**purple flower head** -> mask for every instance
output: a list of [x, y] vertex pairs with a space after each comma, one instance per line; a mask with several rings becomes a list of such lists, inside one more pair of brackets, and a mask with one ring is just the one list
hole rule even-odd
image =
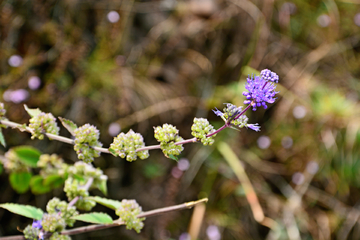
[[258, 123], [254, 124], [248, 124], [245, 126], [257, 132], [261, 131], [260, 130], [260, 125], [259, 127]]
[[242, 111], [242, 107], [237, 107], [237, 106], [230, 103], [226, 103], [226, 108], [224, 108], [224, 113], [225, 117], [227, 120], [231, 119], [231, 120], [238, 116]]
[[32, 227], [35, 228], [41, 229], [42, 228], [42, 224], [40, 223], [43, 221], [39, 220], [33, 220]]
[[265, 69], [261, 71], [260, 75], [265, 81], [269, 81], [273, 82], [278, 83], [279, 77], [276, 73], [271, 71], [267, 69]]
[[[261, 76], [252, 76], [247, 78], [247, 82], [245, 85], [245, 87], [248, 92], [244, 91], [243, 94], [246, 98], [246, 99], [243, 104], [252, 104], [253, 108], [253, 112], [254, 111], [259, 107], [263, 106], [264, 109], [268, 108], [267, 107], [266, 103], [274, 103], [275, 99], [274, 97], [278, 92], [275, 91], [276, 87], [276, 85], [272, 82], [267, 81], [266, 79], [270, 79], [271, 77], [268, 77], [271, 75], [273, 80], [275, 81], [277, 78], [272, 74], [268, 74], [268, 72], [264, 72], [266, 73], [265, 79]], [[262, 72], [265, 71], [264, 69]], [[274, 74], [277, 76], [275, 73]]]

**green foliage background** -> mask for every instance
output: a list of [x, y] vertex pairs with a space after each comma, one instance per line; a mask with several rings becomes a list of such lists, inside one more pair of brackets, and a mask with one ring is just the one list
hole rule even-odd
[[[170, 0], [156, 1], [109, 1], [2, 0], [0, 6], [0, 100], [6, 104], [8, 119], [23, 124], [29, 119], [22, 104], [72, 120], [80, 126], [86, 123], [94, 124], [101, 132], [101, 142], [108, 147], [113, 140], [108, 131], [110, 123], [119, 123], [124, 133], [131, 129], [142, 134], [147, 145], [156, 144], [153, 134], [153, 127], [167, 123], [176, 125], [185, 139], [191, 137], [190, 128], [194, 117], [207, 117], [215, 127], [221, 127], [221, 120], [210, 111], [215, 107], [221, 109], [224, 103], [242, 104], [242, 93], [247, 75], [268, 68], [280, 75], [279, 98], [267, 111], [261, 110], [249, 113], [250, 122], [259, 122], [263, 129], [258, 133], [245, 129], [239, 132], [228, 129], [217, 135], [214, 145], [205, 147], [199, 144], [187, 144], [181, 156], [190, 160], [190, 168], [179, 178], [175, 178], [171, 173], [177, 162], [165, 158], [159, 150], [150, 151], [150, 159], [129, 163], [122, 159], [103, 154], [94, 161], [95, 166], [102, 168], [109, 177], [108, 188], [109, 198], [121, 200], [135, 198], [145, 211], [205, 197], [209, 199], [198, 239], [207, 239], [206, 227], [217, 224], [224, 239], [360, 239], [359, 211], [360, 197], [360, 117], [359, 105], [360, 83], [360, 27], [354, 23], [360, 12], [360, 2], [356, 0], [292, 1], [195, 0], [183, 1]], [[189, 229], [192, 211], [186, 210], [150, 218], [145, 221], [145, 227], [139, 235], [122, 227], [74, 236], [73, 239], [176, 239]], [[277, 222], [276, 229], [271, 229], [255, 221], [242, 185], [218, 149], [221, 142], [226, 142], [241, 160], [266, 216]], [[20, 145], [31, 145], [48, 154], [57, 153], [69, 163], [78, 160], [71, 146], [60, 142], [31, 140], [29, 134], [6, 128], [4, 134], [9, 148]], [[33, 205], [44, 209], [46, 202], [53, 196], [65, 199], [61, 189], [37, 196], [29, 192], [19, 195], [10, 187], [7, 174], [3, 171], [0, 177], [0, 203], [11, 202]], [[17, 235], [16, 226], [22, 229], [29, 224], [28, 220], [0, 209], [0, 235]], [[3, 98], [5, 91], [25, 88], [30, 94], [24, 103], [5, 102]], [[35, 91], [28, 88], [28, 79], [32, 76], [39, 76], [42, 82], [41, 87]], [[257, 139], [262, 135], [270, 137], [271, 145], [266, 149], [259, 149]], [[8, 60], [15, 53], [23, 58], [22, 66], [10, 67]], [[319, 164], [319, 170], [313, 177], [305, 168], [310, 161]], [[111, 10], [120, 13], [120, 20], [115, 23], [108, 22], [107, 15]], [[299, 105], [306, 109], [306, 117], [295, 119], [293, 112]], [[296, 185], [291, 179], [298, 171], [306, 179], [302, 185]], [[302, 202], [295, 204], [288, 192], [294, 188]], [[293, 144], [289, 149], [282, 146], [283, 137], [291, 137]], [[328, 26], [320, 26], [321, 18], [329, 21]], [[70, 137], [63, 128], [59, 134]], [[300, 235], [290, 231], [294, 226]], [[8, 150], [0, 147], [0, 155]], [[107, 211], [98, 206], [97, 211]]]

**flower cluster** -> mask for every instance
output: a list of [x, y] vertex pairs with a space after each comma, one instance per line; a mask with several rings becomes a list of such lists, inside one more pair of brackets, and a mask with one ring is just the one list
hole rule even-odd
[[149, 153], [147, 150], [143, 151], [136, 152], [137, 149], [145, 146], [143, 138], [141, 134], [137, 133], [136, 134], [133, 130], [129, 130], [128, 133], [124, 134], [125, 133], [121, 133], [116, 137], [115, 137], [113, 142], [110, 146], [109, 150], [117, 156], [121, 156], [119, 157], [124, 158], [126, 157], [126, 160], [130, 162], [135, 161], [138, 157], [141, 159], [145, 159], [149, 157]]
[[9, 172], [30, 172], [30, 167], [28, 166], [23, 162], [20, 159], [16, 153], [13, 149], [11, 149], [5, 153], [4, 158], [0, 158], [0, 161], [3, 165], [5, 169]]
[[44, 213], [42, 217], [41, 226], [42, 224], [42, 229], [47, 232], [58, 232], [62, 231], [65, 227], [66, 225], [65, 221], [61, 216], [61, 215], [55, 212], [53, 213]]
[[44, 133], [50, 133], [58, 136], [60, 128], [57, 125], [55, 117], [50, 113], [46, 113], [42, 112], [33, 117], [28, 121], [30, 122], [29, 126], [32, 130], [32, 137], [30, 138], [34, 139], [37, 138], [41, 140], [44, 138]]
[[276, 73], [269, 70], [270, 69], [265, 69], [260, 72], [260, 76], [266, 81], [270, 81], [273, 82], [278, 83], [279, 79], [279, 77]]
[[225, 109], [224, 107], [223, 112], [222, 112], [217, 109], [216, 110], [216, 111], [213, 110], [216, 115], [221, 117], [225, 122], [229, 123], [230, 126], [235, 128], [238, 129], [245, 127], [249, 128], [255, 131], [260, 131], [260, 127], [257, 123], [255, 124], [248, 124], [248, 118], [244, 113], [242, 107], [238, 107], [232, 104], [228, 103], [227, 103]]
[[245, 87], [248, 92], [244, 91], [243, 94], [246, 98], [243, 104], [251, 104], [254, 111], [259, 107], [263, 106], [265, 110], [267, 107], [266, 103], [274, 103], [275, 99], [274, 97], [279, 92], [275, 92], [276, 86], [273, 82], [278, 83], [279, 78], [277, 74], [267, 69], [262, 70], [260, 76], [252, 76], [247, 78], [247, 82]]
[[[75, 206], [80, 209], [84, 210], [89, 211], [96, 205], [95, 201], [87, 199], [85, 199], [89, 194], [88, 190], [91, 188], [97, 188], [103, 191], [100, 187], [104, 185], [106, 186], [107, 176], [103, 174], [102, 170], [94, 168], [91, 164], [87, 164], [83, 162], [76, 162], [73, 166], [69, 167], [68, 171], [69, 177], [65, 182], [64, 191], [65, 191], [69, 201], [70, 201], [76, 197], [79, 197], [79, 199], [76, 203]], [[90, 186], [85, 188], [84, 185], [88, 182], [91, 177], [93, 181]]]
[[[29, 225], [23, 230], [24, 238], [30, 240], [36, 240], [40, 239], [41, 233], [42, 235], [41, 228], [41, 221], [38, 222], [40, 222], [40, 226], [39, 227], [35, 225]], [[34, 221], [37, 222], [39, 221]]]
[[207, 119], [203, 118], [194, 118], [194, 122], [191, 128], [192, 132], [191, 133], [196, 139], [201, 141], [204, 145], [212, 145], [214, 142], [214, 138], [216, 135], [216, 134], [210, 137], [207, 137], [207, 135], [213, 133], [215, 130], [213, 126], [209, 123]]
[[183, 146], [181, 144], [177, 145], [174, 143], [178, 142], [183, 141], [183, 138], [178, 135], [179, 131], [173, 125], [169, 124], [163, 124], [163, 126], [158, 126], [155, 128], [154, 126], [154, 136], [160, 143], [160, 147], [167, 158], [171, 155], [175, 156], [179, 155], [182, 151], [183, 150]]
[[144, 225], [142, 221], [146, 220], [144, 219], [146, 218], [140, 218], [136, 217], [141, 213], [142, 213], [142, 209], [136, 201], [137, 200], [129, 200], [125, 199], [121, 201], [121, 205], [116, 211], [116, 213], [125, 224], [127, 229], [133, 229], [138, 233], [140, 232]]
[[89, 124], [86, 124], [74, 130], [75, 137], [74, 144], [75, 142], [74, 148], [78, 155], [78, 158], [83, 161], [88, 163], [93, 161], [95, 157], [99, 157], [101, 152], [96, 150], [92, 147], [101, 147], [102, 145], [98, 140], [100, 135], [99, 130], [95, 127]]
[[64, 163], [62, 158], [55, 154], [50, 155], [48, 154], [42, 154], [37, 164], [38, 167], [41, 168], [40, 173], [40, 175], [44, 177], [55, 174], [64, 177], [66, 172], [67, 172], [68, 166], [66, 163]]
[[69, 177], [77, 178], [81, 177], [84, 181], [84, 182], [88, 180], [89, 178], [93, 178], [93, 182], [90, 188], [95, 188], [99, 185], [106, 182], [108, 178], [106, 175], [104, 175], [102, 170], [98, 168], [94, 168], [91, 164], [87, 164], [83, 162], [76, 162], [73, 166], [69, 167], [68, 171]]
[[61, 235], [60, 233], [56, 232], [54, 233], [53, 233], [51, 237], [50, 236], [49, 240], [71, 240], [71, 237], [67, 235]]
[[90, 211], [96, 204], [96, 202], [92, 200], [86, 199], [89, 195], [88, 189], [86, 189], [82, 187], [84, 182], [73, 178], [69, 178], [65, 181], [64, 192], [65, 192], [67, 196], [69, 201], [70, 201], [76, 197], [79, 197], [78, 201], [76, 201], [75, 206], [79, 209], [87, 211]]
[[[32, 225], [28, 225], [24, 230], [23, 232], [24, 236], [25, 239], [32, 240], [46, 239], [53, 240], [71, 240], [71, 237], [70, 237], [66, 235], [61, 235], [59, 232], [63, 230], [65, 226], [62, 225], [64, 222], [57, 217], [56, 214], [44, 214], [42, 220], [34, 220]], [[50, 238], [48, 233], [52, 233], [51, 234]], [[55, 228], [55, 231], [51, 231], [49, 230], [54, 230]], [[56, 222], [58, 220], [61, 222]]]
[[70, 218], [73, 216], [78, 215], [78, 212], [77, 212], [75, 207], [73, 206], [68, 206], [68, 203], [64, 201], [60, 201], [59, 199], [55, 197], [49, 201], [46, 207], [47, 212], [50, 214], [56, 213], [56, 214], [60, 215], [60, 217], [64, 219], [67, 226], [72, 227], [75, 222], [76, 221]]

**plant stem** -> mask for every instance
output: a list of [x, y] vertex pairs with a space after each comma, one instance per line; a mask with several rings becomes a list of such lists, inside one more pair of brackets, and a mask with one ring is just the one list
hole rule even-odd
[[210, 137], [218, 133], [226, 128], [230, 125], [229, 123], [225, 123], [224, 125], [212, 133], [211, 133], [207, 135], [206, 136], [206, 137]]
[[234, 120], [238, 120], [236, 119], [240, 118], [240, 116], [241, 116], [251, 107], [254, 102], [253, 100], [240, 114], [237, 114], [239, 115], [235, 117]]
[[[137, 217], [139, 218], [155, 216], [156, 215], [166, 213], [172, 211], [185, 209], [189, 209], [195, 206], [195, 205], [203, 203], [209, 201], [207, 200], [209, 199], [205, 198], [197, 201], [194, 201], [181, 204], [168, 207], [161, 208], [149, 211], [144, 212], [138, 215]], [[89, 226], [81, 227], [74, 229], [61, 232], [62, 235], [73, 235], [81, 233], [99, 230], [118, 226], [123, 225], [124, 225], [124, 222], [119, 219], [114, 221], [112, 222], [114, 223], [110, 224], [91, 225]]]
[[[6, 120], [0, 120], [0, 124], [2, 124], [10, 127], [19, 129], [21, 131], [25, 131], [31, 133], [33, 133], [33, 131], [30, 127]], [[72, 139], [61, 136], [56, 135], [49, 133], [42, 133], [50, 139], [55, 140], [69, 144], [74, 145], [74, 140]], [[160, 149], [160, 145], [153, 145], [151, 146], [147, 146], [140, 148], [136, 149], [136, 153], [137, 152], [148, 150]], [[230, 126], [230, 122], [226, 122], [224, 125], [215, 131], [207, 135], [207, 137], [210, 137], [218, 133], [226, 128]], [[194, 138], [190, 138], [192, 139], [183, 140], [175, 143], [175, 145], [179, 145], [183, 144], [192, 143], [198, 142], [198, 139]], [[109, 149], [105, 148], [97, 147], [91, 147], [97, 151], [110, 154], [110, 153]], [[251, 104], [249, 104], [234, 120], [238, 119], [241, 115], [242, 115], [250, 108]]]

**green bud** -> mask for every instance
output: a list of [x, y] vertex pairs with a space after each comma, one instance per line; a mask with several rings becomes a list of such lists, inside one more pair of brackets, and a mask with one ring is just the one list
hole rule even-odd
[[50, 113], [46, 113], [42, 112], [41, 113], [33, 117], [28, 121], [30, 122], [29, 126], [32, 130], [32, 137], [30, 138], [34, 139], [37, 138], [41, 140], [44, 138], [44, 133], [50, 133], [58, 136], [60, 128], [57, 125], [55, 117]]
[[100, 155], [100, 151], [96, 151], [93, 147], [101, 147], [102, 145], [98, 140], [100, 134], [98, 130], [93, 126], [89, 124], [86, 124], [74, 130], [75, 137], [74, 144], [75, 142], [74, 148], [78, 155], [78, 158], [83, 161], [87, 163], [94, 161], [94, 157], [99, 157]]
[[125, 224], [127, 229], [134, 229], [139, 234], [144, 225], [142, 221], [146, 220], [144, 219], [146, 218], [140, 218], [136, 217], [141, 213], [142, 213], [142, 209], [135, 200], [129, 200], [125, 199], [121, 201], [121, 205], [115, 212]]
[[[69, 177], [65, 182], [64, 188], [64, 192], [65, 192], [67, 196], [69, 201], [70, 201], [76, 197], [79, 197], [78, 201], [75, 204], [76, 208], [87, 211], [90, 211], [96, 204], [96, 202], [92, 200], [85, 199], [85, 197], [89, 196], [89, 193], [87, 189], [82, 188], [83, 184], [87, 183], [83, 181], [80, 181], [71, 177]], [[98, 180], [101, 181], [101, 180], [102, 179]]]
[[32, 240], [37, 240], [39, 239], [39, 235], [41, 230], [38, 228], [33, 228], [32, 225], [28, 225], [24, 230], [23, 232], [25, 239]]
[[160, 147], [167, 158], [171, 155], [175, 155], [174, 156], [178, 155], [183, 151], [183, 147], [182, 144], [176, 145], [175, 143], [182, 141], [183, 141], [183, 138], [182, 138], [178, 135], [179, 131], [173, 125], [169, 124], [163, 124], [163, 126], [158, 126], [154, 128], [154, 136], [160, 143]]
[[136, 133], [132, 130], [129, 130], [128, 133], [124, 134], [125, 133], [121, 133], [116, 137], [115, 137], [113, 142], [110, 146], [110, 150], [122, 158], [126, 158], [127, 161], [135, 161], [138, 157], [141, 159], [145, 159], [149, 157], [149, 153], [147, 150], [143, 151], [136, 152], [136, 148], [137, 149], [144, 147], [145, 145], [142, 135], [138, 133]]
[[62, 231], [65, 227], [66, 224], [65, 221], [60, 214], [56, 213], [50, 213], [52, 214], [46, 213], [44, 214], [43, 215], [42, 221], [41, 223], [44, 231], [51, 232], [58, 232]]
[[192, 132], [190, 133], [199, 140], [205, 145], [212, 145], [214, 142], [214, 138], [216, 135], [216, 134], [210, 137], [207, 137], [207, 135], [213, 133], [215, 130], [213, 126], [211, 125], [210, 124], [207, 119], [203, 118], [194, 118], [194, 122], [191, 128]]
[[67, 235], [61, 235], [60, 233], [56, 232], [48, 239], [51, 240], [71, 240], [71, 237]]
[[57, 198], [55, 197], [49, 201], [46, 207], [47, 212], [51, 214], [52, 213], [58, 213], [65, 221], [66, 225], [69, 225], [67, 226], [72, 227], [76, 220], [70, 219], [71, 217], [79, 214], [74, 206], [69, 207], [67, 202], [63, 201], [61, 201]]

